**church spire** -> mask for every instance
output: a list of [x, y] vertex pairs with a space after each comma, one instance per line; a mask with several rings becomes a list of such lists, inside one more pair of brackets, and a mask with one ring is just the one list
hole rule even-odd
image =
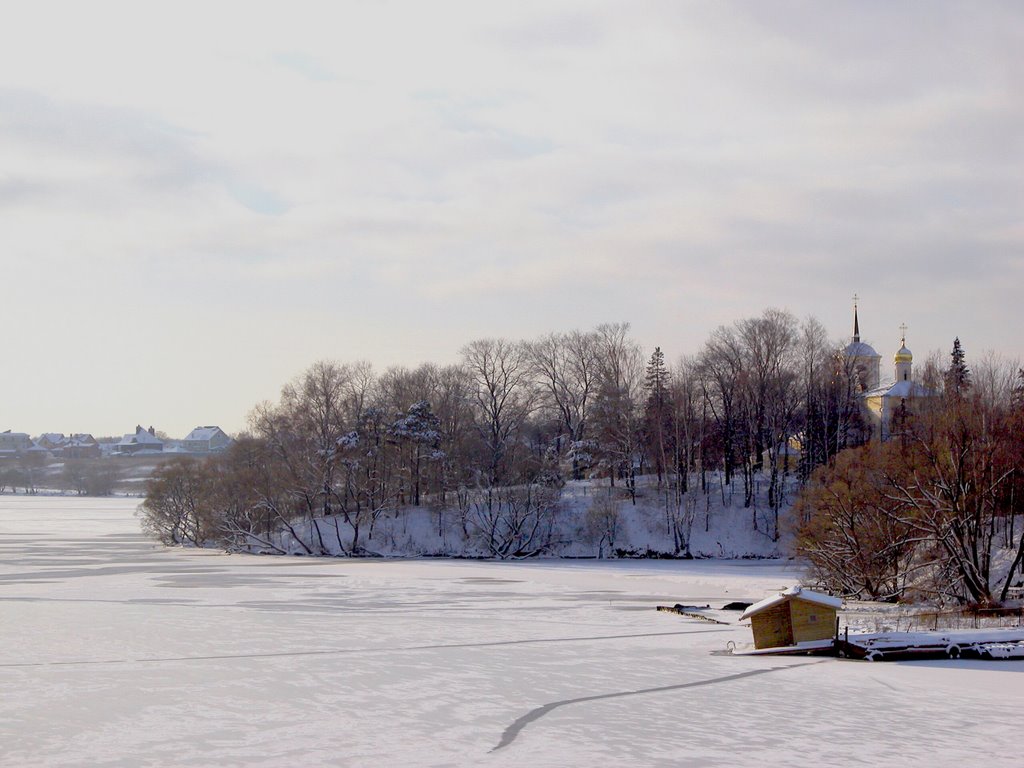
[[852, 340], [855, 343], [860, 343], [859, 323], [857, 307], [858, 297], [855, 293], [853, 297], [854, 305], [854, 330]]

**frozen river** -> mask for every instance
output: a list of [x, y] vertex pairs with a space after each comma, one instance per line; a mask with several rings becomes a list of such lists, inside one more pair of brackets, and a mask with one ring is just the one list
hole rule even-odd
[[749, 628], [714, 625], [654, 611], [656, 604], [756, 599], [799, 578], [790, 565], [760, 562], [586, 562], [354, 561], [246, 556], [162, 548], [141, 536], [132, 501], [0, 496], [0, 764], [7, 766], [335, 766], [784, 765], [1019, 766], [1024, 764], [1024, 662], [926, 662], [874, 664], [833, 660], [711, 656], [729, 641], [750, 642]]

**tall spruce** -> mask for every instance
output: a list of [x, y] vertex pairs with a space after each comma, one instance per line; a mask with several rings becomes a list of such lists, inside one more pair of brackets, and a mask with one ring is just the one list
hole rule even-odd
[[652, 459], [660, 487], [663, 481], [667, 466], [667, 457], [670, 453], [668, 441], [672, 433], [669, 423], [670, 416], [668, 382], [670, 375], [665, 365], [664, 353], [657, 346], [646, 365], [644, 386], [647, 394], [645, 407], [643, 428], [646, 447]]
[[945, 385], [947, 393], [955, 397], [961, 397], [971, 386], [970, 372], [965, 360], [965, 355], [958, 336], [954, 341], [951, 353], [951, 363], [945, 374]]

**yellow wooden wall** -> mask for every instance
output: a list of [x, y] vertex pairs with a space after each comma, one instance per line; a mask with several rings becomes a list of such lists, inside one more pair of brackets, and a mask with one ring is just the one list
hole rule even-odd
[[815, 640], [832, 639], [835, 635], [835, 628], [836, 610], [830, 607], [794, 598], [789, 601], [794, 643]]
[[751, 617], [751, 625], [756, 649], [787, 646], [793, 644], [789, 602], [784, 602]]

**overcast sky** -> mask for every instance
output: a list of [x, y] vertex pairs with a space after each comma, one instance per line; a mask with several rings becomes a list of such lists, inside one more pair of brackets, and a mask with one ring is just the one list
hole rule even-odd
[[1024, 345], [1024, 4], [990, 2], [439, 2], [276, 3], [273, 12], [256, 3], [19, 3], [5, 11], [0, 34], [0, 263], [3, 372], [0, 376], [0, 429], [122, 434], [142, 422], [179, 437], [199, 423], [240, 430], [250, 408], [318, 358], [368, 359], [378, 366], [454, 361], [465, 342], [485, 335], [520, 338], [625, 319], [647, 349], [659, 344], [670, 358], [697, 351], [713, 328], [772, 306], [820, 318], [837, 338], [850, 334], [851, 294], [860, 293], [863, 334], [889, 362], [907, 322], [909, 347], [921, 357], [960, 336], [969, 356], [989, 349], [1020, 358]]

